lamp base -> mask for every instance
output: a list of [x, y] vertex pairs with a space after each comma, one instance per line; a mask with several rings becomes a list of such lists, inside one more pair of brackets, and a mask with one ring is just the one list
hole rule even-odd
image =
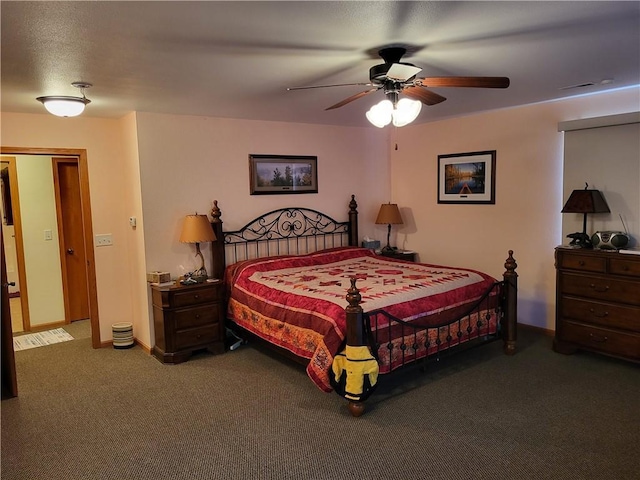
[[578, 247], [591, 249], [593, 246], [589, 236], [583, 232], [575, 232], [577, 233], [568, 234], [566, 238], [571, 238], [572, 240], [569, 245]]

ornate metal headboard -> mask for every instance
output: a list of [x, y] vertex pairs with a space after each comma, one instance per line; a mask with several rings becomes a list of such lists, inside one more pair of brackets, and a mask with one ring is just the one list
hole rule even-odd
[[217, 239], [213, 244], [213, 266], [212, 275], [221, 279], [225, 265], [248, 259], [261, 258], [269, 256], [311, 253], [323, 249], [342, 246], [358, 245], [357, 216], [357, 204], [353, 194], [349, 206], [349, 221], [339, 222], [324, 213], [312, 209], [293, 207], [274, 210], [258, 217], [236, 231], [224, 232], [222, 228], [221, 213], [216, 200], [211, 212], [212, 223]]

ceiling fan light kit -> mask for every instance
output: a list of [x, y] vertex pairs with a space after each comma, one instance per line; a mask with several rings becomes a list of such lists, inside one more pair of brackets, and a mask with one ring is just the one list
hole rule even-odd
[[[401, 58], [408, 52], [406, 47], [397, 45], [379, 49], [378, 54], [384, 60], [383, 64], [374, 65], [369, 71], [370, 83], [360, 83], [291, 87], [287, 90], [295, 90], [330, 87], [363, 85], [371, 88], [355, 94], [325, 109], [328, 110], [336, 109], [379, 90], [383, 90], [386, 99], [373, 106], [366, 114], [366, 118], [376, 127], [381, 128], [393, 122], [393, 126], [400, 127], [408, 124], [416, 119], [421, 110], [422, 104], [429, 106], [444, 102], [446, 98], [428, 89], [434, 87], [500, 88], [508, 88], [510, 81], [508, 77], [429, 77], [415, 78], [422, 69], [410, 63], [400, 62]], [[405, 95], [410, 98], [404, 98], [398, 101], [398, 94]]]
[[42, 102], [48, 112], [54, 115], [62, 117], [74, 117], [80, 115], [84, 110], [86, 105], [92, 101], [85, 97], [84, 90], [93, 86], [89, 83], [83, 82], [75, 82], [71, 85], [80, 89], [83, 97], [67, 96], [45, 96], [37, 97], [36, 100]]
[[395, 106], [388, 98], [373, 106], [370, 110], [366, 112], [366, 116], [370, 123], [379, 128], [382, 128], [392, 122], [394, 126], [399, 127], [407, 125], [415, 120], [419, 114], [422, 106], [421, 102], [404, 98], [397, 102]]

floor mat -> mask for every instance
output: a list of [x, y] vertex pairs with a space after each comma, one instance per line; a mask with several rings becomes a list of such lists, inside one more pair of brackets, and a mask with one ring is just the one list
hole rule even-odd
[[29, 334], [18, 336], [13, 338], [14, 347], [14, 351], [26, 350], [47, 345], [69, 341], [75, 339], [71, 335], [62, 328]]

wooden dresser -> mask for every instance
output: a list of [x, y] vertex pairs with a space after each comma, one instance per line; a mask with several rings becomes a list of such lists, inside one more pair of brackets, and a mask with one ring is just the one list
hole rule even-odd
[[640, 362], [640, 255], [624, 254], [613, 251], [578, 249], [567, 247], [557, 247], [555, 254], [555, 261], [557, 276], [556, 289], [556, 326], [554, 344], [554, 350], [560, 353], [570, 354], [579, 349], [583, 349]]
[[163, 363], [178, 363], [188, 360], [195, 350], [206, 349], [213, 353], [221, 353], [225, 351], [224, 338], [223, 284], [218, 280], [188, 286], [176, 285], [162, 287], [152, 286], [152, 297], [154, 317], [155, 345], [153, 349], [154, 356]]

